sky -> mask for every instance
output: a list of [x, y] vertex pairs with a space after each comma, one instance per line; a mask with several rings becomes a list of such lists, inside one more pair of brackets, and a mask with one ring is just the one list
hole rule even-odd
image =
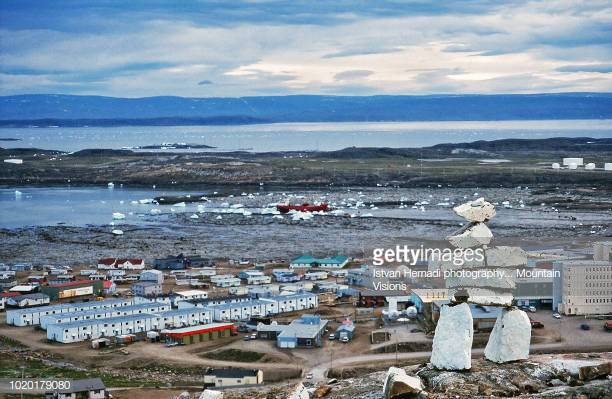
[[226, 97], [299, 94], [341, 95], [596, 92], [612, 92], [612, 0], [573, 1], [559, 0], [535, 1], [435, 0], [321, 1], [215, 0], [187, 1], [138, 0], [122, 1], [100, 0], [3, 0], [0, 4], [0, 95], [47, 93], [79, 94], [131, 97], [170, 95], [193, 97]]

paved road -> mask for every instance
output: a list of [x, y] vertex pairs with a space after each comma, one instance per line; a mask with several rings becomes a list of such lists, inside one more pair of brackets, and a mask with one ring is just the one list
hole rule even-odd
[[[392, 361], [396, 359], [401, 360], [429, 360], [431, 353], [430, 351], [425, 351], [421, 352], [414, 352], [396, 353], [367, 354], [348, 357], [333, 360], [333, 367], [364, 364], [370, 364], [383, 361]], [[325, 375], [327, 371], [332, 365], [330, 361], [326, 361], [313, 367], [309, 372], [313, 374], [313, 382], [325, 381]], [[561, 343], [547, 343], [545, 344], [537, 344], [531, 345], [531, 351], [544, 351], [553, 349], [561, 349], [565, 345]], [[484, 354], [484, 348], [475, 348], [471, 350], [473, 356]]]

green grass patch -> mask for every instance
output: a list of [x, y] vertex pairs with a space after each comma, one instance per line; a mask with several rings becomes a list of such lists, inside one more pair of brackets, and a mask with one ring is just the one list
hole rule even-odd
[[261, 360], [265, 355], [264, 353], [249, 351], [245, 351], [236, 349], [226, 349], [205, 353], [200, 355], [201, 357], [216, 360], [228, 361], [243, 362], [257, 362]]

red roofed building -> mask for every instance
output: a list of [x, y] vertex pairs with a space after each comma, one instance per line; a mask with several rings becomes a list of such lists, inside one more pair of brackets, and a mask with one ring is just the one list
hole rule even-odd
[[123, 269], [140, 270], [145, 268], [145, 264], [144, 259], [133, 258], [131, 259], [117, 259], [116, 262], [117, 267]]
[[98, 269], [112, 269], [116, 268], [117, 263], [117, 259], [115, 258], [105, 258], [98, 260], [98, 266], [97, 264]]
[[41, 287], [41, 292], [47, 294], [53, 300], [78, 297], [83, 296], [99, 296], [103, 294], [103, 281], [97, 280], [98, 281], [88, 280], [76, 280], [78, 281], [73, 281]]

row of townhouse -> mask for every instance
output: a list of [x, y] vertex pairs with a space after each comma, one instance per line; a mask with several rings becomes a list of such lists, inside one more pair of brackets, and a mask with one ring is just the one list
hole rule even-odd
[[168, 328], [177, 328], [201, 325], [205, 325], [210, 322], [211, 312], [207, 309], [193, 309], [174, 310], [152, 313], [135, 313], [130, 315], [84, 320], [73, 321], [65, 323], [47, 324], [47, 339], [63, 343], [72, 343], [86, 340], [130, 334], [144, 333], [155, 330], [159, 331]]
[[29, 308], [8, 310], [6, 313], [6, 322], [10, 325], [20, 326], [39, 325], [41, 317], [48, 315], [83, 311], [90, 310], [115, 308], [132, 305], [140, 303], [152, 302], [151, 300], [139, 297], [135, 297], [127, 299], [110, 299], [99, 301], [94, 301], [69, 304], [63, 304], [44, 306]]
[[209, 302], [204, 304], [198, 301], [179, 302], [179, 308], [183, 308], [196, 307], [200, 306], [211, 311], [213, 321], [240, 321], [247, 320], [252, 317], [262, 317], [295, 311], [311, 309], [318, 307], [318, 295], [310, 293], [298, 293], [294, 294], [274, 296], [257, 299], [252, 299], [247, 296], [241, 297], [241, 301], [226, 301], [223, 303], [215, 303]]
[[153, 302], [151, 303], [144, 303], [133, 305], [110, 308], [102, 309], [97, 309], [82, 311], [47, 315], [40, 317], [40, 327], [47, 330], [47, 326], [53, 324], [70, 323], [78, 321], [87, 320], [107, 319], [109, 318], [140, 314], [157, 313], [171, 310], [170, 304], [159, 302]]

